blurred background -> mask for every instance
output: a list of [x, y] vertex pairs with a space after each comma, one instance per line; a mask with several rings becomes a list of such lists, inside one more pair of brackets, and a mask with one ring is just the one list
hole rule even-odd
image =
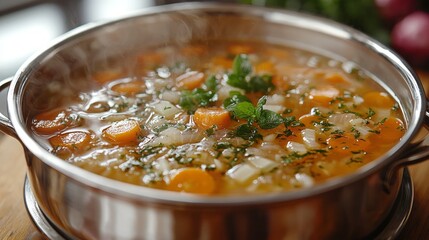
[[[132, 11], [151, 6], [187, 1], [158, 0], [0, 0], [0, 80], [13, 75], [27, 58], [58, 36], [72, 29], [89, 22], [106, 20], [119, 17]], [[357, 1], [343, 0], [217, 0], [223, 2], [233, 2], [301, 11], [330, 18], [358, 29], [368, 34], [396, 50], [413, 65], [421, 69], [428, 69], [429, 63], [429, 0], [361, 0]], [[6, 107], [4, 101], [0, 101], [0, 111], [4, 112]], [[4, 99], [4, 90], [0, 95]]]

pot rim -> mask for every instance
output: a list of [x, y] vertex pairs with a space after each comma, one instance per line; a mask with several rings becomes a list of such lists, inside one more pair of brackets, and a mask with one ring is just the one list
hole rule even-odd
[[[36, 53], [22, 65], [12, 81], [7, 98], [10, 119], [20, 140], [25, 147], [26, 153], [30, 152], [46, 164], [80, 184], [125, 198], [130, 198], [151, 202], [175, 204], [209, 206], [256, 205], [296, 200], [309, 197], [343, 187], [358, 181], [380, 170], [395, 161], [408, 146], [411, 140], [417, 133], [422, 125], [425, 112], [426, 99], [422, 86], [416, 75], [405, 61], [390, 49], [368, 36], [347, 26], [327, 19], [292, 11], [236, 4], [216, 3], [180, 3], [146, 8], [118, 19], [97, 23], [89, 23], [72, 30], [59, 37], [47, 47]], [[290, 20], [305, 20], [309, 24], [305, 25], [296, 21], [292, 24], [354, 42], [370, 49], [391, 63], [416, 92], [415, 105], [413, 110], [414, 114], [407, 126], [407, 131], [399, 143], [381, 157], [363, 166], [354, 172], [344, 176], [336, 177], [327, 181], [308, 188], [277, 193], [267, 193], [259, 195], [205, 196], [173, 192], [134, 185], [108, 178], [88, 171], [68, 163], [55, 156], [38, 144], [27, 129], [21, 111], [20, 102], [24, 87], [32, 70], [32, 66], [39, 64], [40, 60], [50, 54], [55, 54], [56, 49], [74, 39], [103, 27], [126, 20], [162, 13], [168, 13], [180, 11], [195, 11], [216, 12], [239, 14], [245, 16], [260, 17], [268, 21], [283, 23], [286, 16], [287, 23], [291, 24]]]

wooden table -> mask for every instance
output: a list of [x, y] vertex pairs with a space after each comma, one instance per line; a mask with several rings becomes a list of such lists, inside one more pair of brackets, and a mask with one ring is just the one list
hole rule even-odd
[[[26, 211], [23, 199], [23, 186], [26, 169], [23, 150], [18, 141], [8, 136], [0, 138], [0, 239], [43, 239], [43, 237], [33, 225]], [[413, 181], [415, 189], [415, 196], [413, 210], [409, 219], [399, 238], [400, 239], [429, 239], [429, 160], [409, 168]], [[419, 72], [420, 79], [421, 78], [426, 90], [429, 90], [429, 72]]]

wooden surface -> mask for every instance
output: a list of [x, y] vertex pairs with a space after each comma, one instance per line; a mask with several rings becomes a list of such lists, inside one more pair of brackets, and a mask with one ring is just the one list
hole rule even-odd
[[[23, 185], [26, 168], [23, 151], [21, 146], [18, 141], [8, 136], [0, 137], [0, 239], [44, 239], [33, 225], [26, 211], [23, 199]], [[415, 194], [413, 210], [409, 219], [398, 239], [429, 239], [429, 160], [409, 168], [413, 181], [415, 189]], [[418, 72], [426, 89], [429, 90], [429, 73]]]

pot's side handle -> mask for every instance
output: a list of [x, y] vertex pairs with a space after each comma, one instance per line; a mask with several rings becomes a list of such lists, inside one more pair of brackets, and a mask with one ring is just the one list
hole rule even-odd
[[[17, 138], [17, 136], [12, 124], [9, 118], [5, 115], [8, 115], [0, 112], [0, 131], [4, 132], [4, 133], [16, 138]], [[13, 78], [11, 77], [0, 81], [0, 92], [4, 91], [5, 90], [9, 87], [11, 83]], [[2, 101], [7, 103], [7, 99], [2, 100]]]
[[424, 131], [424, 138], [418, 137], [411, 145], [410, 150], [405, 153], [400, 159], [396, 161], [385, 170], [384, 175], [383, 188], [388, 192], [390, 192], [390, 187], [394, 177], [399, 168], [404, 167], [411, 165], [416, 164], [429, 159], [429, 101], [427, 101], [426, 106], [426, 111], [425, 115], [424, 124], [425, 129], [421, 130]]

